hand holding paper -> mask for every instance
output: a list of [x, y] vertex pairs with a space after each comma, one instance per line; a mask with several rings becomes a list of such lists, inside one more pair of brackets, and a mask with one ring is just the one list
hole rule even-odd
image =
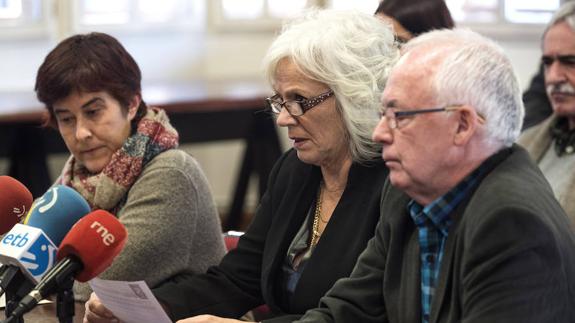
[[112, 281], [95, 278], [89, 282], [91, 287], [102, 303], [108, 309], [121, 321], [125, 323], [171, 323], [171, 321], [144, 281], [129, 282], [121, 281]]

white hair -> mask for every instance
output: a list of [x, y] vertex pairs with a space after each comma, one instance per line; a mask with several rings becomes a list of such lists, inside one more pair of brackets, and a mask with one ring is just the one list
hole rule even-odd
[[575, 32], [575, 1], [570, 1], [565, 3], [555, 12], [550, 21], [546, 26], [543, 35], [544, 38], [550, 28], [564, 21], [566, 22], [571, 29]]
[[511, 146], [519, 136], [522, 125], [524, 113], [524, 108], [521, 95], [521, 89], [516, 75], [508, 58], [501, 47], [494, 42], [476, 33], [466, 29], [454, 29], [433, 31], [422, 35], [407, 43], [402, 49], [406, 52], [423, 47], [431, 53], [441, 53], [441, 60], [437, 66], [433, 81], [437, 104], [443, 105], [458, 104], [467, 104], [475, 108], [478, 114], [486, 120], [486, 143], [495, 148]]
[[279, 62], [285, 58], [291, 59], [305, 76], [327, 85], [335, 94], [337, 107], [347, 132], [350, 151], [353, 161], [362, 162], [380, 158], [381, 145], [373, 143], [370, 136], [378, 120], [376, 116], [379, 109], [379, 97], [385, 85], [389, 71], [398, 58], [399, 53], [391, 27], [374, 16], [356, 11], [312, 10], [285, 25], [281, 33], [272, 44], [265, 57], [263, 63], [268, 82], [273, 86], [276, 70]]

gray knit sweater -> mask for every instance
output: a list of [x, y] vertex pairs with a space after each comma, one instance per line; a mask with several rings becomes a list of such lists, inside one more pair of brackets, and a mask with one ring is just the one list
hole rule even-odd
[[[127, 242], [123, 250], [108, 269], [98, 277], [105, 279], [131, 281], [144, 280], [152, 288], [172, 275], [185, 272], [196, 273], [205, 272], [209, 266], [218, 264], [225, 252], [221, 231], [221, 225], [207, 181], [197, 162], [182, 150], [172, 149], [158, 155], [148, 163], [140, 176], [128, 192], [126, 203], [116, 215], [129, 232]], [[74, 288], [75, 298], [79, 301], [86, 301], [91, 291], [89, 284], [76, 282]]]

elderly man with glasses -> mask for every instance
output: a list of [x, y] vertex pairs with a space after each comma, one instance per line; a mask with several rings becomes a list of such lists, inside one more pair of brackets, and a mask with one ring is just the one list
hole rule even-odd
[[382, 216], [375, 235], [362, 255], [350, 277], [339, 280], [320, 302], [319, 308], [309, 311], [297, 322], [388, 322], [395, 323], [506, 322], [542, 322], [567, 323], [575, 320], [575, 239], [567, 218], [542, 174], [523, 149], [514, 143], [519, 134], [523, 112], [520, 89], [509, 61], [501, 48], [485, 38], [468, 30], [441, 30], [422, 35], [406, 44], [402, 57], [391, 73], [382, 97], [381, 119], [372, 137], [383, 146], [383, 158], [391, 173], [382, 195]]

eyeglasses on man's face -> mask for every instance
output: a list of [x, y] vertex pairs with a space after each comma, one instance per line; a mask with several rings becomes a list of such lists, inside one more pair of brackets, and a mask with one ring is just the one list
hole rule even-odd
[[297, 100], [286, 100], [282, 101], [279, 95], [277, 94], [271, 97], [266, 98], [266, 102], [273, 113], [278, 114], [281, 112], [282, 108], [286, 108], [289, 114], [293, 116], [300, 116], [309, 110], [318, 105], [326, 100], [330, 97], [335, 93], [330, 89], [330, 90], [315, 97], [309, 99]]
[[[380, 112], [380, 118], [385, 117], [388, 125], [391, 129], [401, 128], [404, 124], [402, 121], [409, 119], [409, 118], [419, 114], [450, 111], [458, 110], [463, 105], [452, 105], [448, 106], [434, 108], [417, 109], [409, 110], [396, 110], [396, 108], [387, 107], [383, 107]], [[479, 116], [482, 121], [484, 119], [480, 116]]]

